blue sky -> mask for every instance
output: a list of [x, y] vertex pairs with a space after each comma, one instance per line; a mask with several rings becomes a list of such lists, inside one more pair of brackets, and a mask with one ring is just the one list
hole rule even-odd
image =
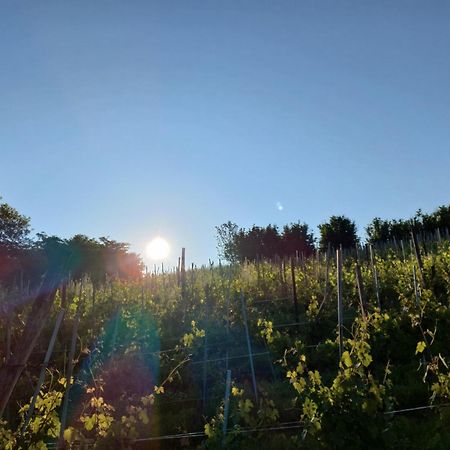
[[333, 214], [345, 214], [355, 220], [361, 233], [372, 217], [410, 217], [419, 207], [426, 211], [450, 202], [450, 3], [446, 1], [314, 1], [101, 1], [1, 1], [0, 6], [0, 196], [32, 219], [33, 230], [68, 237], [78, 232], [94, 237], [106, 236], [131, 243], [134, 250], [143, 253], [145, 245], [156, 233], [165, 236], [173, 246], [172, 263], [179, 247], [187, 247], [187, 260], [200, 264], [216, 258], [214, 226], [231, 219], [242, 226], [305, 221], [313, 228]]

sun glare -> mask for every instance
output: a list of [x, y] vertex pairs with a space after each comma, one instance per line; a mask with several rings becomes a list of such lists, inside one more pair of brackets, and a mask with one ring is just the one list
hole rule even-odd
[[156, 237], [148, 244], [146, 248], [146, 252], [147, 256], [153, 260], [162, 260], [168, 257], [170, 251], [170, 247], [168, 243], [164, 238], [160, 237]]

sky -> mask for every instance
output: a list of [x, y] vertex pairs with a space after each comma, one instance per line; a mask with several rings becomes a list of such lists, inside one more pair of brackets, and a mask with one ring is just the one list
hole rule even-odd
[[360, 235], [372, 218], [409, 218], [419, 207], [428, 212], [450, 201], [450, 3], [446, 0], [263, 1], [125, 0], [35, 1], [1, 0], [0, 5], [0, 196], [30, 218], [34, 231], [68, 237], [80, 232], [92, 237], [108, 236], [131, 244], [132, 249], [144, 255], [145, 244], [157, 234], [166, 237], [173, 250], [167, 264], [174, 264], [182, 246], [186, 247], [186, 261], [201, 265], [217, 258], [214, 226], [230, 220], [243, 227], [304, 221], [317, 233], [317, 226], [331, 216], [344, 214], [356, 221]]

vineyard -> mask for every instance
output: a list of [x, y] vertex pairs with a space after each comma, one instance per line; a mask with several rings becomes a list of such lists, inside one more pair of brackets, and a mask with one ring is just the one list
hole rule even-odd
[[415, 237], [409, 242], [314, 253], [311, 257], [265, 260], [233, 265], [210, 265], [206, 267], [147, 273], [138, 281], [109, 280], [98, 288], [86, 277], [57, 287], [44, 327], [34, 344], [30, 339], [27, 360], [20, 360], [25, 331], [33, 319], [33, 302], [23, 300], [38, 293], [30, 292], [23, 280], [12, 290], [1, 290], [2, 328], [0, 347], [2, 377], [21, 366], [18, 380], [4, 402], [0, 433], [0, 447], [5, 449], [86, 448], [174, 449], [178, 448], [279, 449], [372, 448], [421, 449], [450, 449], [450, 240], [440, 236], [424, 241]]

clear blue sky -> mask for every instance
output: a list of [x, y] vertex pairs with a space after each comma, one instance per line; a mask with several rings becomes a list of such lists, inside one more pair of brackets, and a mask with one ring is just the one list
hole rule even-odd
[[0, 4], [0, 196], [24, 214], [31, 216], [34, 230], [67, 237], [80, 232], [96, 238], [103, 235], [131, 243], [134, 250], [142, 253], [146, 242], [157, 233], [166, 237], [175, 249], [186, 245], [188, 262], [203, 263], [216, 258], [214, 226], [231, 219], [242, 226], [288, 223], [300, 219], [314, 228], [333, 214], [345, 214], [355, 220], [361, 233], [372, 217], [410, 217], [419, 207], [426, 211], [450, 202], [450, 4], [447, 0], [307, 1], [131, 1], [32, 1], [2, 0]]

